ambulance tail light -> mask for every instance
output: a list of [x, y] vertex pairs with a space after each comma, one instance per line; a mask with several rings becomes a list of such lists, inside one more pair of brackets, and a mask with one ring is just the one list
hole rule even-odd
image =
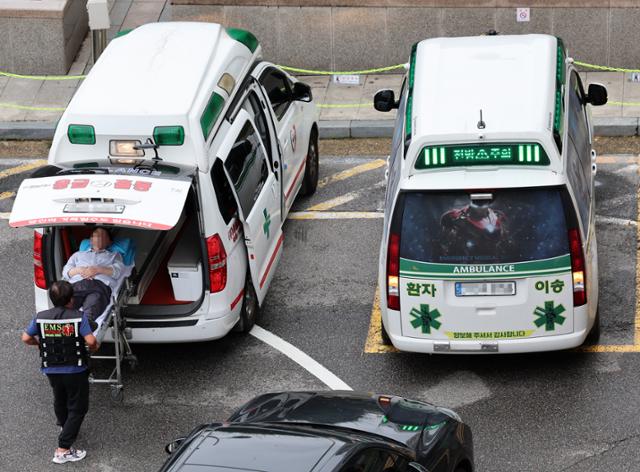
[[569, 229], [569, 241], [573, 283], [573, 298], [574, 306], [580, 306], [585, 305], [587, 301], [586, 292], [586, 276], [584, 255], [583, 255], [581, 239], [578, 228]]
[[36, 286], [41, 289], [47, 289], [47, 285], [42, 258], [43, 237], [41, 233], [37, 231], [34, 231], [33, 259], [34, 265], [34, 281]]
[[399, 272], [400, 260], [399, 256], [400, 248], [400, 236], [394, 233], [390, 233], [388, 245], [387, 258], [387, 308], [394, 310], [400, 310], [399, 283]]
[[216, 293], [221, 291], [226, 287], [227, 277], [227, 256], [220, 235], [216, 234], [206, 239], [208, 258], [210, 286], [210, 293]]

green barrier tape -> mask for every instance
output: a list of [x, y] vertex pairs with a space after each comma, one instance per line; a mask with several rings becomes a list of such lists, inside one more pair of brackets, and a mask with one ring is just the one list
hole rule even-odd
[[405, 67], [405, 63], [396, 65], [378, 68], [362, 70], [348, 71], [329, 71], [315, 70], [295, 68], [290, 66], [276, 65], [280, 68], [291, 72], [294, 72], [315, 75], [364, 75], [377, 73], [389, 71]]
[[607, 105], [620, 106], [640, 106], [640, 102], [625, 102], [613, 101], [609, 101], [608, 100]]
[[605, 66], [597, 65], [586, 63], [579, 61], [574, 61], [574, 64], [580, 66], [597, 70], [605, 71], [622, 72], [629, 73], [640, 72], [640, 69], [630, 69], [614, 67]]
[[21, 79], [39, 80], [50, 81], [71, 80], [75, 80], [82, 79], [86, 78], [86, 75], [68, 76], [51, 76], [29, 75], [24, 75], [16, 74], [5, 72], [0, 71], [0, 76], [5, 76], [5, 77]]
[[4, 103], [0, 103], [0, 107], [16, 109], [22, 110], [33, 111], [43, 111], [62, 112], [67, 108], [61, 107], [63, 108], [57, 107], [36, 107], [20, 105], [16, 104]]
[[[362, 70], [344, 71], [329, 71], [305, 69], [281, 65], [277, 66], [291, 72], [314, 75], [365, 75], [385, 72], [398, 69], [405, 68], [405, 64], [398, 64], [396, 65]], [[49, 80], [53, 81], [62, 80], [77, 80], [86, 78], [86, 75], [66, 76], [52, 76], [30, 75], [23, 75], [4, 72], [0, 71], [0, 76], [4, 76], [12, 78], [38, 80]], [[597, 70], [632, 73], [633, 72], [640, 72], [640, 69], [632, 69], [604, 66], [587, 63], [579, 61], [573, 61], [576, 65]]]
[[[9, 108], [32, 111], [40, 111], [63, 112], [67, 108], [61, 107], [39, 107], [25, 106], [16, 104], [4, 103], [0, 103], [0, 107]], [[317, 108], [330, 109], [343, 109], [365, 107], [373, 107], [373, 103], [361, 103], [355, 104], [317, 104]], [[640, 102], [625, 102], [611, 101], [607, 103], [607, 105], [618, 106], [636, 106], [640, 107]]]
[[373, 106], [373, 103], [362, 103], [354, 104], [356, 103], [352, 104], [317, 104], [316, 106], [319, 108], [329, 108], [333, 109], [346, 108], [351, 108], [366, 107]]

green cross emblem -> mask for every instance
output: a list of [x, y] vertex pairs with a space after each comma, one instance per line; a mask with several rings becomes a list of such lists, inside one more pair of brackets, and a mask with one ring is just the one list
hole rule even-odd
[[421, 327], [422, 334], [431, 334], [431, 328], [439, 329], [442, 323], [436, 320], [442, 316], [437, 309], [430, 310], [428, 304], [421, 304], [419, 308], [413, 308], [410, 312], [410, 314], [413, 318], [411, 324], [413, 328], [417, 328]]
[[265, 220], [263, 224], [263, 230], [268, 239], [270, 236], [270, 232], [269, 228], [271, 223], [271, 219], [269, 214], [266, 208], [263, 211], [263, 213]]
[[545, 301], [544, 308], [538, 306], [534, 311], [534, 315], [539, 317], [533, 321], [538, 328], [544, 325], [546, 331], [555, 331], [555, 323], [562, 325], [566, 318], [560, 315], [566, 311], [562, 304], [555, 306], [553, 301]]

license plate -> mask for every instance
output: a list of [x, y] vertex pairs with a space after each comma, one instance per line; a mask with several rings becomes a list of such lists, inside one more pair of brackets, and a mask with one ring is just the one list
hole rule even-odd
[[508, 296], [516, 294], [516, 284], [513, 280], [509, 282], [455, 282], [455, 294], [457, 297], [472, 296]]

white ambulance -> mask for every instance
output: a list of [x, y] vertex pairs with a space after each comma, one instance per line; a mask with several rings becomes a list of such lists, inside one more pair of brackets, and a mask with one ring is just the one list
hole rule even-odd
[[412, 49], [408, 71], [398, 101], [390, 89], [377, 92], [374, 103], [378, 111], [399, 110], [389, 160], [384, 226], [379, 265], [383, 339], [404, 351], [432, 353], [509, 353], [555, 350], [580, 346], [590, 333], [595, 338], [598, 332], [598, 274], [594, 199], [595, 153], [592, 149], [592, 127], [588, 105], [602, 105], [608, 100], [605, 87], [592, 83], [587, 92], [561, 40], [549, 35], [518, 35], [428, 39], [417, 43]]
[[253, 326], [283, 251], [283, 223], [297, 195], [314, 193], [318, 175], [318, 136], [317, 113], [309, 87], [261, 58], [261, 46], [251, 33], [214, 24], [180, 22], [148, 24], [112, 41], [78, 90], [58, 124], [46, 167], [20, 185], [10, 219], [12, 227], [34, 227], [35, 231], [34, 252], [36, 310], [48, 309], [47, 286], [61, 277], [62, 267], [73, 252], [87, 248], [86, 239], [97, 224], [108, 228], [127, 265], [128, 280], [114, 289], [126, 291], [123, 313], [133, 342], [163, 343], [212, 340], [226, 335], [232, 328], [247, 332]]

